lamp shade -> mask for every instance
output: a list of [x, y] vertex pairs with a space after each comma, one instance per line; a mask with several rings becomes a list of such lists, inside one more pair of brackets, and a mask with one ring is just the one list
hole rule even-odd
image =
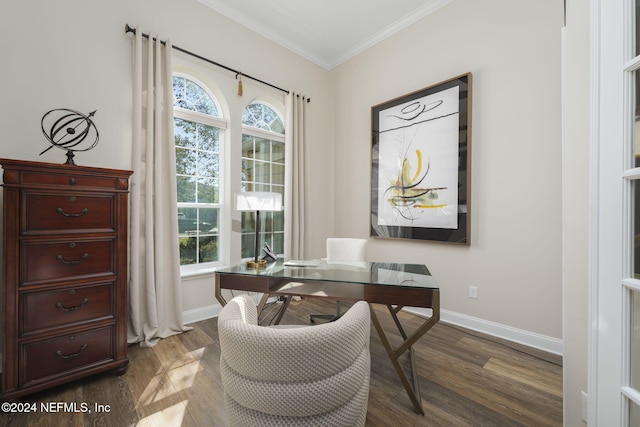
[[240, 211], [278, 211], [282, 210], [282, 196], [280, 193], [272, 192], [241, 192], [235, 194], [235, 210]]

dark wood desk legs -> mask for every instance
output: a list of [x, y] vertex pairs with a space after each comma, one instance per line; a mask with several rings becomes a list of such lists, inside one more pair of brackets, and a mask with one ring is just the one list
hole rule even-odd
[[[372, 322], [405, 389], [414, 407], [415, 412], [424, 416], [424, 411], [422, 407], [420, 395], [419, 380], [414, 357], [412, 345], [439, 321], [440, 313], [439, 292], [434, 292], [432, 312], [432, 316], [424, 321], [425, 322], [409, 336], [405, 332], [396, 314], [403, 308], [399, 306], [394, 307], [390, 305], [387, 306], [392, 317], [400, 333], [404, 340], [401, 345], [394, 349], [388, 339], [380, 323], [372, 305], [370, 303], [370, 309]], [[404, 370], [398, 360], [408, 349], [411, 366], [413, 385], [409, 380]]]

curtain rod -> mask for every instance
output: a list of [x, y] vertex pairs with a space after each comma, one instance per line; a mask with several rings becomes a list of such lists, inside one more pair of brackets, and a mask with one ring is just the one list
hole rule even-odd
[[[172, 45], [172, 48], [181, 52], [189, 55], [209, 63], [218, 67], [223, 68], [236, 74], [236, 80], [240, 74], [240, 76], [250, 79], [271, 87], [288, 94], [290, 93], [288, 90], [284, 89], [249, 75], [243, 73], [239, 71], [214, 61], [187, 50], [174, 45]], [[127, 24], [125, 24], [125, 33], [130, 33], [136, 34], [136, 29], [131, 27]], [[149, 38], [148, 34], [142, 33], [142, 37]], [[166, 45], [166, 42], [161, 40], [161, 45]], [[309, 103], [311, 99], [310, 98], [306, 98], [307, 103]], [[152, 40], [156, 40], [155, 36]], [[301, 95], [297, 95], [298, 97]]]

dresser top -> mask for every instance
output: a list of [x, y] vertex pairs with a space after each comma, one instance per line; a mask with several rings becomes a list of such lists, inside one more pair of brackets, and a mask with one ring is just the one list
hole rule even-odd
[[133, 172], [129, 170], [125, 170], [102, 168], [94, 167], [52, 163], [10, 159], [0, 158], [0, 164], [4, 170], [31, 170], [41, 172], [47, 170], [53, 173], [72, 173], [92, 175], [104, 174], [111, 175], [118, 175], [124, 177], [130, 176]]

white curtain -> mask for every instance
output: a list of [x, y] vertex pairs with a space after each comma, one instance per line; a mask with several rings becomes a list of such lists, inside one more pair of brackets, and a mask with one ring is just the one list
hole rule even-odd
[[166, 40], [166, 47], [161, 45], [160, 40], [144, 39], [139, 29], [134, 37], [133, 98], [133, 130], [131, 206], [130, 236], [129, 325], [128, 343], [140, 342], [142, 346], [152, 346], [160, 339], [188, 330], [183, 324], [182, 313], [178, 238], [173, 119], [171, 48], [170, 41]]
[[291, 91], [286, 97], [286, 115], [285, 120], [286, 124], [285, 137], [285, 203], [285, 258], [292, 259], [305, 259], [305, 222], [306, 214], [305, 210], [307, 193], [306, 188], [306, 162], [305, 151], [306, 129], [306, 114], [307, 102], [305, 98], [295, 94]]

